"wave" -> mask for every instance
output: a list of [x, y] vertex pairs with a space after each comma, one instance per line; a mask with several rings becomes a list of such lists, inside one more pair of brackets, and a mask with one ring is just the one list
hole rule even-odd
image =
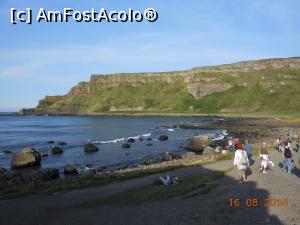
[[149, 137], [153, 134], [149, 133], [147, 133], [145, 134], [139, 135], [130, 137], [126, 137], [128, 138], [124, 137], [115, 139], [106, 141], [92, 141], [92, 143], [97, 144], [106, 144], [115, 143], [122, 142], [130, 138], [137, 140], [138, 139], [142, 137]]

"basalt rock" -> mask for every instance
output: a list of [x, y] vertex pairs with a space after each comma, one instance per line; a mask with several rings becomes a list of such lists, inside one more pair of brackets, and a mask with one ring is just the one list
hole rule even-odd
[[160, 141], [164, 141], [168, 140], [168, 136], [166, 135], [161, 135], [159, 138]]
[[57, 145], [63, 146], [67, 145], [67, 143], [63, 141], [61, 141], [57, 143], [59, 144]]
[[135, 142], [135, 139], [133, 138], [129, 138], [128, 137], [127, 142], [131, 143]]
[[199, 153], [201, 153], [205, 148], [211, 144], [211, 138], [209, 136], [205, 135], [201, 135], [197, 136], [194, 136], [190, 139], [188, 144], [187, 147], [188, 150], [193, 151]]
[[3, 152], [3, 153], [8, 154], [12, 153], [12, 151], [8, 149], [5, 149]]
[[62, 154], [63, 153], [63, 149], [59, 147], [53, 147], [51, 151], [52, 154], [55, 155]]
[[91, 153], [99, 151], [98, 147], [95, 145], [91, 143], [89, 143], [84, 146], [84, 151], [87, 153]]
[[23, 167], [36, 166], [40, 165], [41, 160], [41, 156], [40, 153], [33, 148], [31, 147], [29, 147], [22, 150], [22, 151], [15, 154], [12, 159], [11, 164], [13, 168], [19, 168]]
[[126, 148], [124, 149], [129, 148], [131, 147], [130, 144], [126, 143], [124, 143], [123, 145], [122, 143], [122, 148]]
[[65, 166], [64, 169], [64, 174], [67, 175], [74, 175], [78, 174], [78, 170], [74, 167], [70, 166]]

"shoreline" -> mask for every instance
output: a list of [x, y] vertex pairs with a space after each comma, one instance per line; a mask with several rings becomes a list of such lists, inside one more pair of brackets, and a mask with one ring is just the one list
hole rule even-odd
[[78, 117], [198, 117], [209, 118], [213, 117], [220, 118], [251, 118], [255, 119], [257, 118], [264, 119], [287, 120], [296, 122], [300, 122], [300, 112], [290, 113], [263, 112], [249, 113], [240, 113], [236, 112], [228, 113], [214, 113], [210, 114], [200, 113], [166, 113], [160, 112], [156, 113], [140, 112], [122, 112], [110, 113], [112, 112], [106, 113], [68, 113], [58, 114], [54, 113], [34, 114], [22, 114], [18, 112], [8, 113], [1, 114], [0, 112], [0, 117], [3, 116], [47, 116], [60, 117], [58, 116], [65, 117], [71, 116]]
[[[28, 194], [32, 194], [36, 191], [39, 193], [50, 192], [51, 193], [59, 191], [66, 191], [72, 189], [83, 188], [100, 185], [104, 185], [108, 183], [124, 179], [128, 179], [141, 176], [147, 176], [147, 175], [170, 170], [183, 166], [197, 166], [197, 159], [185, 159], [172, 160], [169, 162], [162, 162], [157, 163], [153, 162], [149, 165], [141, 165], [131, 168], [121, 168], [100, 174], [84, 174], [76, 176], [68, 176], [66, 180], [61, 181], [61, 179], [48, 182], [38, 182], [37, 190], [33, 189], [27, 190]], [[208, 125], [188, 125], [181, 127], [184, 129], [224, 129], [228, 130], [230, 134], [243, 140], [247, 139], [251, 143], [256, 146], [265, 141], [273, 146], [275, 138], [284, 136], [289, 133], [298, 139], [300, 138], [300, 123], [289, 122], [281, 120], [277, 120], [270, 118], [240, 118], [228, 117], [223, 120], [219, 120], [215, 123]], [[9, 196], [14, 192], [22, 194], [27, 188], [25, 184], [18, 185], [14, 183], [12, 187], [6, 194], [4, 189], [0, 198]], [[211, 156], [203, 155], [198, 155], [202, 161], [200, 163], [208, 163], [212, 161]], [[224, 155], [224, 159], [221, 154], [217, 154], [213, 160], [228, 159], [232, 158], [231, 154]], [[18, 171], [12, 171], [13, 176], [18, 175]], [[40, 176], [43, 174], [36, 173]], [[9, 187], [4, 185], [4, 187], [9, 188]], [[15, 190], [19, 188], [22, 190]]]

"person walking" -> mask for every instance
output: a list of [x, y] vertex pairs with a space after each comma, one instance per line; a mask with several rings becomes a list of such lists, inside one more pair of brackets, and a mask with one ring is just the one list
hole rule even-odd
[[291, 147], [290, 147], [288, 142], [285, 142], [285, 145], [282, 153], [283, 165], [283, 169], [289, 173], [289, 174], [291, 173], [292, 157], [293, 156], [292, 152]]
[[267, 147], [266, 142], [263, 142], [261, 148], [260, 147], [260, 152], [259, 156], [261, 160], [260, 172], [267, 173], [268, 164], [269, 160], [269, 151]]
[[244, 146], [240, 143], [239, 142], [236, 146], [237, 149], [235, 153], [234, 162], [234, 166], [237, 167], [239, 173], [239, 177], [242, 182], [246, 182], [247, 180], [246, 170], [249, 165], [249, 161], [247, 155], [247, 154], [244, 149]]
[[245, 140], [245, 142], [244, 149], [247, 155], [249, 162], [250, 167], [252, 164], [253, 166], [253, 162], [252, 155], [253, 155], [252, 150], [253, 146], [252, 148], [252, 144], [249, 144], [248, 140]]

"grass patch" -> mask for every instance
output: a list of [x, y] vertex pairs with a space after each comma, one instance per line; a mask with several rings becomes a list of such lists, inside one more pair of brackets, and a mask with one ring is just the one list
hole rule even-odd
[[225, 172], [221, 171], [212, 171], [204, 173], [196, 174], [186, 176], [181, 178], [180, 184], [168, 186], [160, 185], [148, 185], [141, 187], [128, 189], [104, 198], [95, 199], [91, 201], [81, 203], [74, 206], [76, 208], [88, 207], [87, 208], [100, 206], [101, 205], [120, 205], [137, 204], [141, 204], [147, 202], [155, 202], [179, 197], [184, 198], [190, 197], [195, 195], [207, 193], [209, 191], [216, 185], [215, 181], [224, 175]]

